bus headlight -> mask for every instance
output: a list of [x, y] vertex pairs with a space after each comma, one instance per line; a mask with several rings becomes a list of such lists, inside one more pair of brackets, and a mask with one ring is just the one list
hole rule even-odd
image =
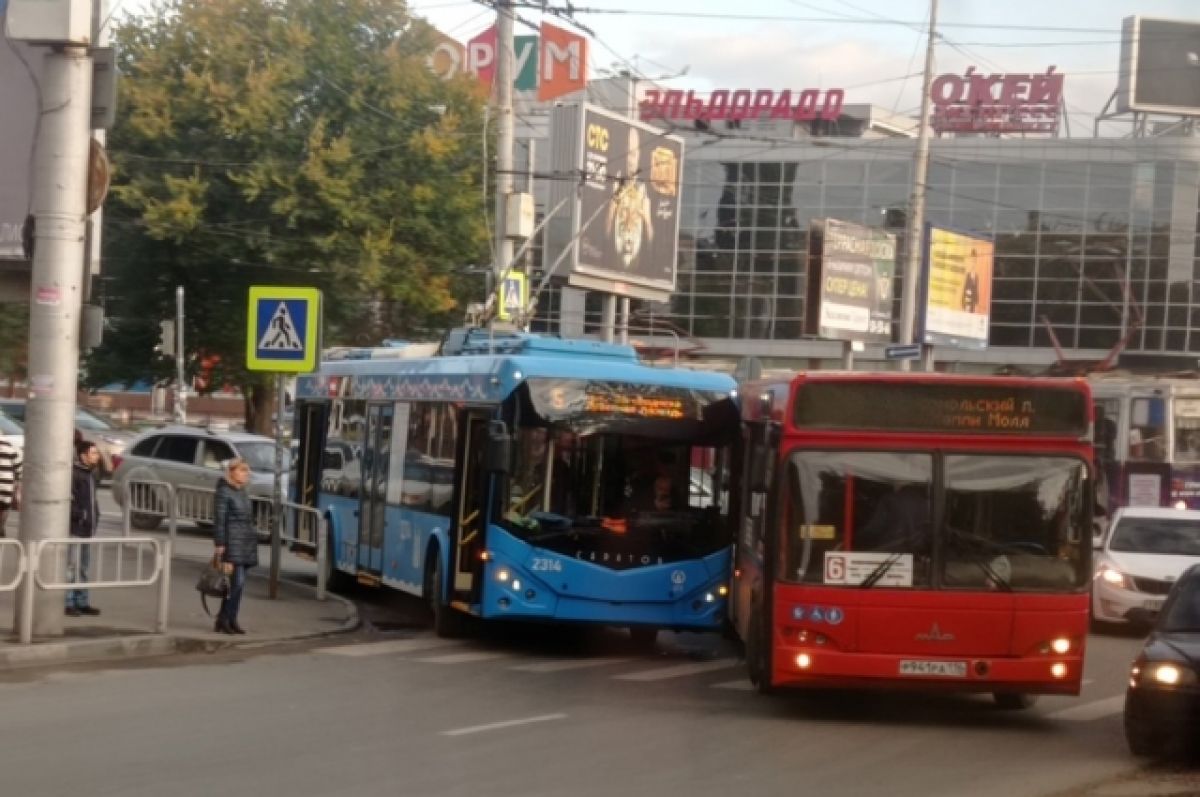
[[1054, 639], [1051, 643], [1051, 648], [1056, 654], [1063, 655], [1069, 652], [1071, 648], [1071, 641], [1067, 638], [1061, 637]]

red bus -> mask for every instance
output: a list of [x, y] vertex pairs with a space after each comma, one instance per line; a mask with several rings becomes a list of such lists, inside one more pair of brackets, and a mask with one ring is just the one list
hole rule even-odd
[[781, 687], [887, 687], [992, 693], [1002, 708], [1025, 708], [1036, 694], [1079, 694], [1087, 633], [1091, 563], [1092, 405], [1085, 381], [915, 374], [809, 373], [785, 381], [748, 384], [742, 389], [746, 452], [730, 618], [745, 647], [750, 679], [762, 693]]

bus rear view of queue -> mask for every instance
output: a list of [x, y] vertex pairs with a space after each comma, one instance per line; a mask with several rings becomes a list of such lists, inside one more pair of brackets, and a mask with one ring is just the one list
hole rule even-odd
[[1091, 570], [1092, 405], [1085, 381], [915, 374], [810, 373], [785, 381], [744, 386], [742, 398], [748, 443], [732, 593], [732, 620], [745, 646], [750, 679], [764, 693], [783, 687], [876, 687], [992, 693], [1000, 707], [1024, 708], [1039, 694], [1078, 695], [1082, 680]]

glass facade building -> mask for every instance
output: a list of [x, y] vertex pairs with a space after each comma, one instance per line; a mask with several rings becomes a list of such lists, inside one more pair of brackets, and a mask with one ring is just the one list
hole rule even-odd
[[[1192, 310], [1193, 293], [1200, 289], [1200, 239], [1197, 234], [1200, 193], [1200, 138], [1054, 139], [957, 138], [932, 141], [926, 221], [996, 240], [989, 352], [938, 352], [938, 359], [1016, 363], [1051, 361], [1056, 343], [1073, 356], [1102, 356], [1128, 335], [1128, 351], [1150, 353], [1200, 353], [1200, 308]], [[815, 357], [829, 351], [803, 339], [808, 233], [813, 219], [834, 218], [887, 229], [903, 236], [915, 140], [826, 138], [787, 142], [689, 137], [684, 176], [677, 291], [669, 306], [654, 310], [719, 354]], [[897, 282], [895, 318], [899, 319], [901, 287]]]

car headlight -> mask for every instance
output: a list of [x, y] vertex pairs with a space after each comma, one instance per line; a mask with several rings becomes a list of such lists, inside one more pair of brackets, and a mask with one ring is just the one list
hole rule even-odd
[[1121, 589], [1130, 590], [1132, 589], [1131, 579], [1120, 571], [1108, 565], [1102, 565], [1097, 572], [1096, 577], [1110, 585]]
[[1162, 688], [1170, 688], [1192, 686], [1197, 684], [1197, 672], [1185, 664], [1174, 662], [1146, 662], [1134, 666], [1131, 672], [1131, 683], [1136, 685], [1151, 686]]

